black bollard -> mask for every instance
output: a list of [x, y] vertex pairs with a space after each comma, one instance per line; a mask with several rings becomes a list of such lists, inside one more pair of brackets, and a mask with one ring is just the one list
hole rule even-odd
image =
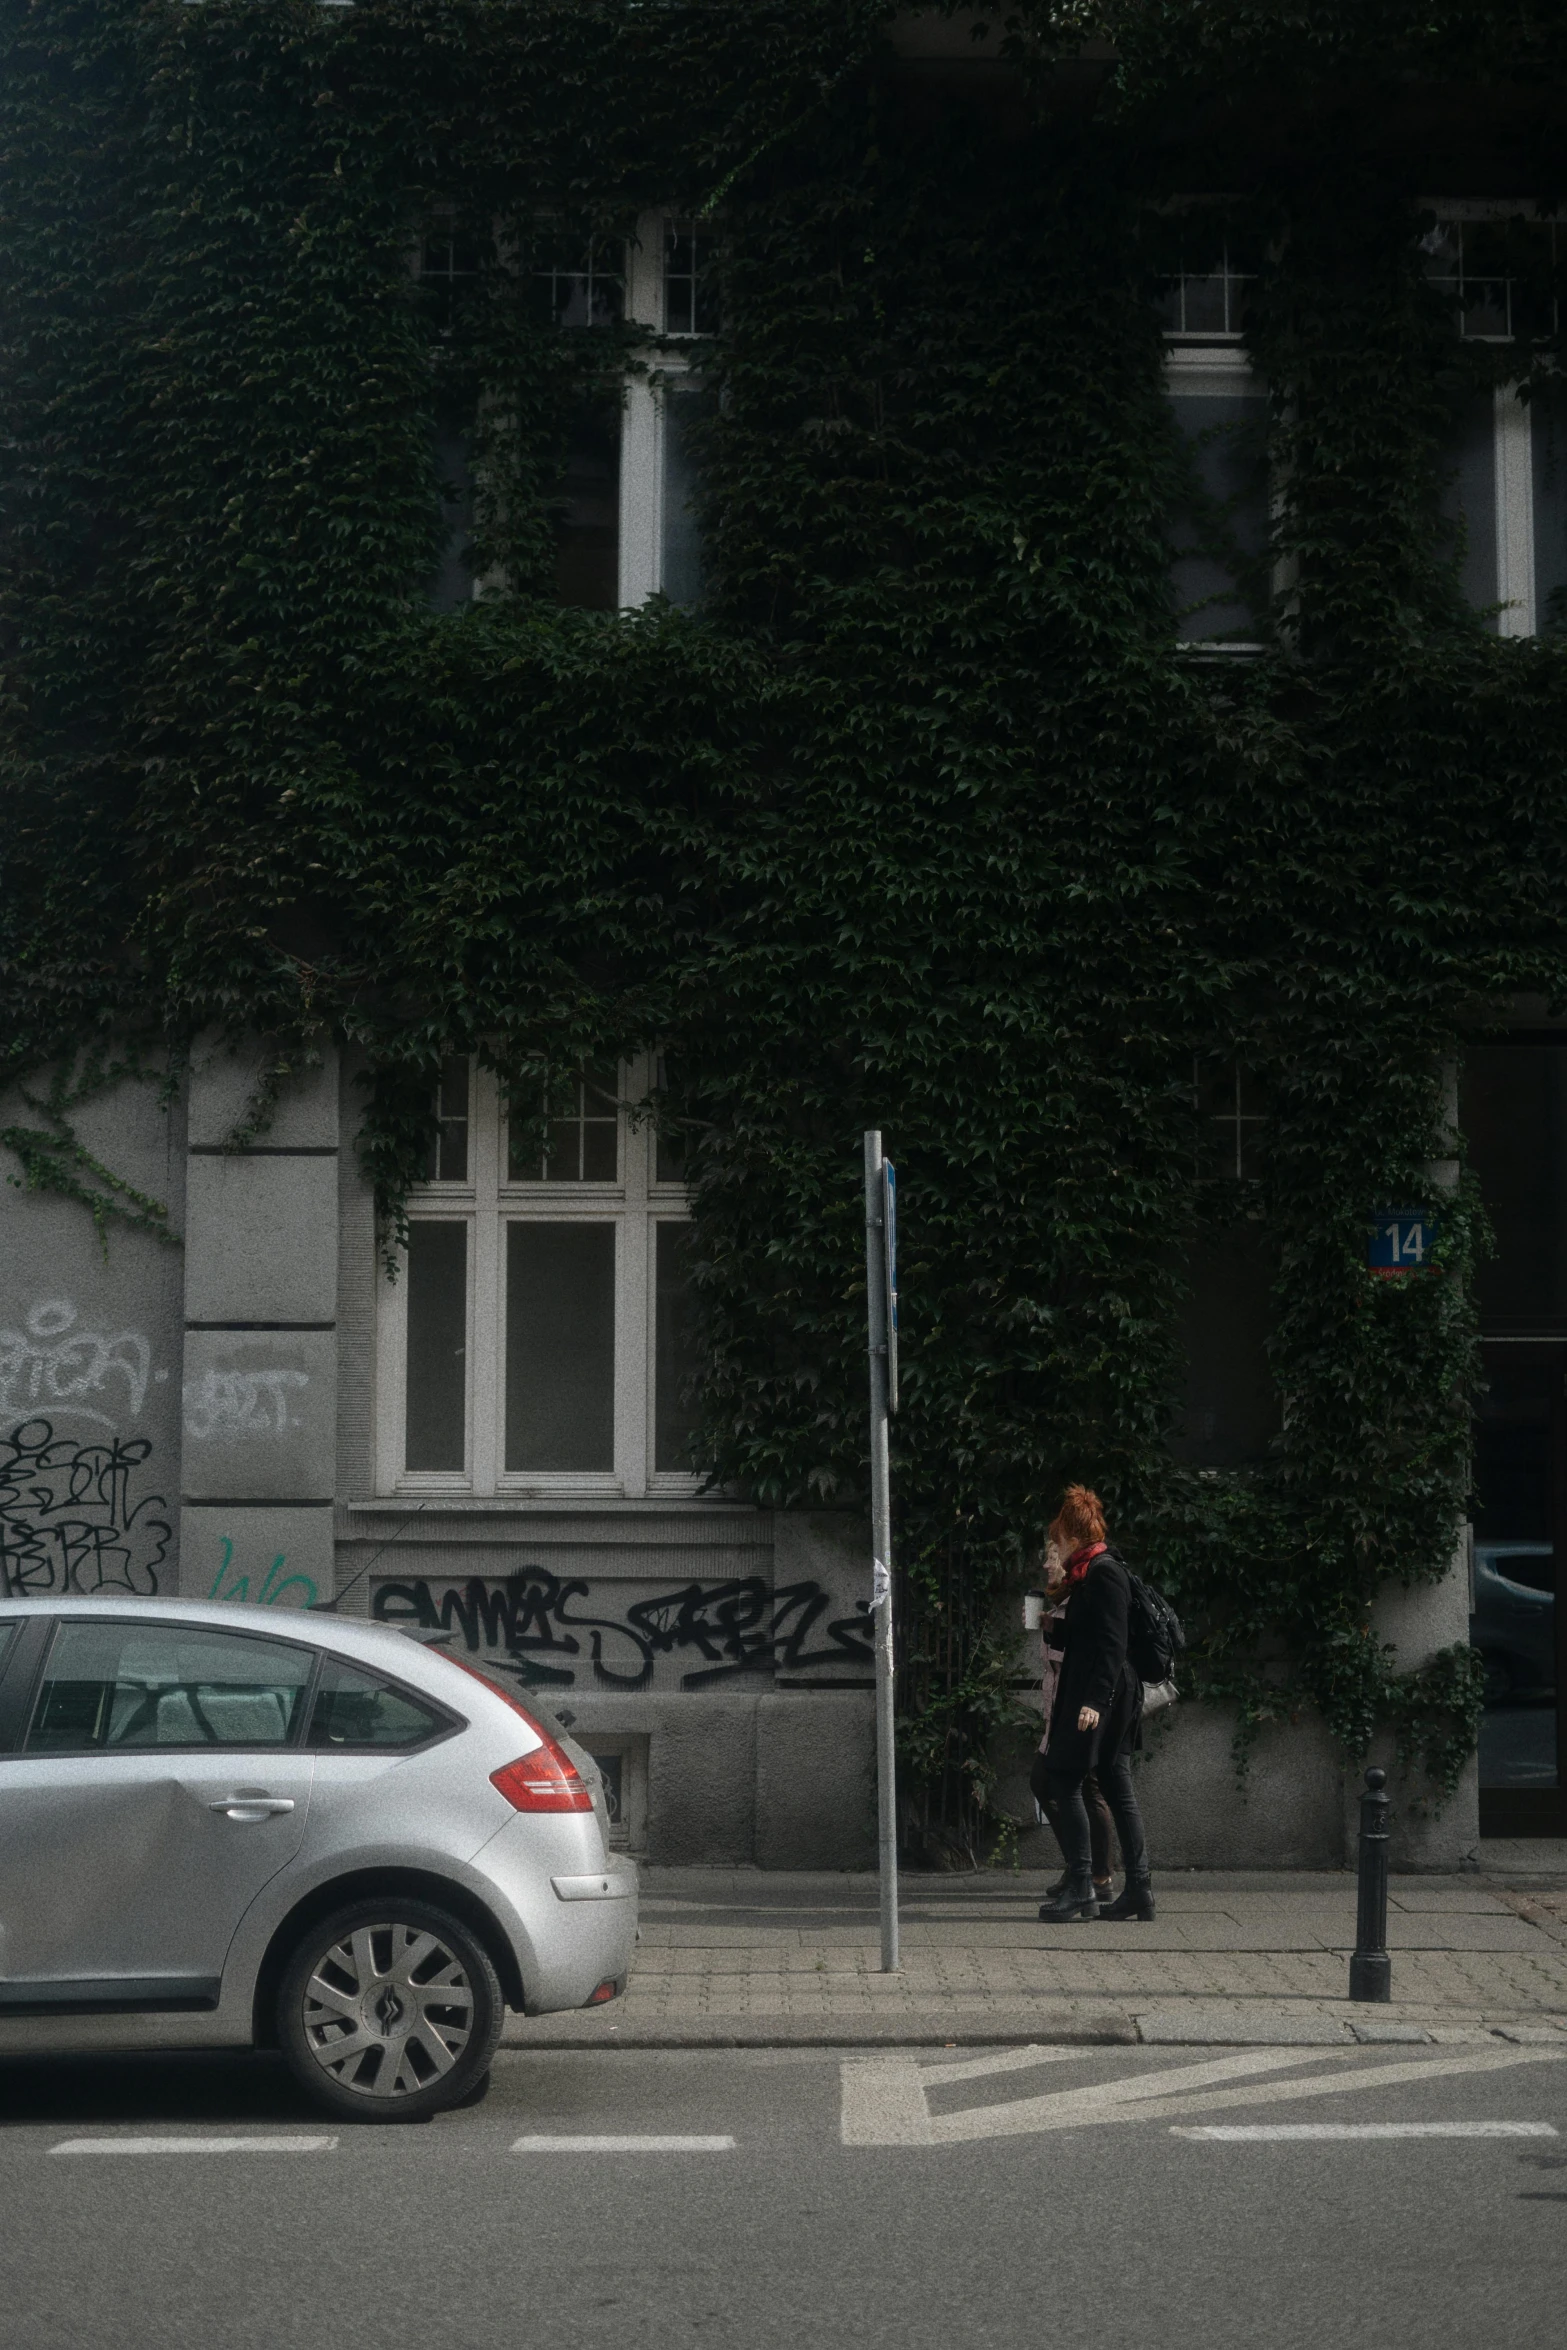
[[1349, 1999], [1363, 2002], [1387, 2002], [1391, 1993], [1391, 1961], [1386, 1945], [1388, 1881], [1389, 1804], [1385, 1789], [1385, 1772], [1375, 1767], [1366, 1771], [1366, 1791], [1361, 1795], [1358, 1864], [1357, 1938], [1349, 1969]]

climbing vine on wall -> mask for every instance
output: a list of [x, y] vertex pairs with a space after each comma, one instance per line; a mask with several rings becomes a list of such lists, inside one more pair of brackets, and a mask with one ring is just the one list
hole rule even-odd
[[[1479, 1712], [1469, 1651], [1401, 1676], [1369, 1630], [1376, 1587], [1446, 1572], [1466, 1487], [1476, 1203], [1444, 1200], [1443, 1271], [1398, 1283], [1365, 1272], [1364, 1219], [1380, 1201], [1426, 1199], [1446, 1140], [1439, 1068], [1486, 1007], [1563, 984], [1562, 642], [1501, 640], [1464, 605], [1438, 495], [1452, 420], [1481, 378], [1548, 384], [1557, 346], [1468, 347], [1419, 268], [1417, 185], [1370, 140], [1182, 149], [1158, 113], [1284, 89], [1295, 121], [1364, 84], [1522, 57], [1539, 87], [1563, 77], [1555, 32], [1511, 11], [1166, 4], [998, 11], [1017, 77], [989, 113], [895, 68], [880, 8], [846, 0], [570, 5], [561, 0], [2, 1], [0, 73], [0, 723], [6, 1079], [92, 1055], [180, 1055], [203, 1027], [267, 1038], [280, 1076], [329, 1036], [352, 1048], [366, 1086], [361, 1149], [391, 1231], [422, 1157], [439, 1059], [476, 1050], [525, 1104], [542, 1076], [658, 1040], [692, 1175], [709, 1364], [701, 1456], [714, 1475], [771, 1505], [856, 1498], [864, 1464], [857, 1135], [882, 1125], [904, 1175], [906, 1397], [896, 1449], [918, 1763], [961, 1841], [977, 1834], [1004, 1697], [987, 1612], [1068, 1475], [1106, 1492], [1124, 1540], [1194, 1621], [1196, 1683], [1251, 1726], [1314, 1706], [1350, 1748], [1390, 1721], [1441, 1789], [1455, 1785]], [[612, 238], [666, 202], [714, 224], [724, 329], [706, 353], [705, 604], [597, 614], [553, 602], [551, 500], [571, 405], [661, 361], [655, 342], [612, 323], [563, 334], [530, 307], [527, 256], [543, 222]], [[1193, 662], [1173, 645], [1167, 532], [1183, 483], [1151, 293], [1172, 197], [1221, 184], [1251, 207], [1267, 257], [1249, 335], [1272, 392], [1283, 598], [1251, 663]], [[1171, 1449], [1188, 1251], [1237, 1228], [1267, 1235], [1279, 1435], [1248, 1469], [1184, 1466]], [[477, 434], [480, 601], [439, 614], [424, 594], [443, 534], [437, 433], [457, 413]], [[1264, 1166], [1239, 1184], [1204, 1175], [1192, 1103], [1193, 1064], [1243, 1064], [1270, 1104]], [[73, 1184], [65, 1095], [53, 1127], [7, 1122], [26, 1182]], [[434, 219], [474, 257], [439, 309], [409, 264]], [[1095, 104], [1055, 102], [1052, 61], [1092, 43]], [[99, 1217], [151, 1214], [91, 1170]]]

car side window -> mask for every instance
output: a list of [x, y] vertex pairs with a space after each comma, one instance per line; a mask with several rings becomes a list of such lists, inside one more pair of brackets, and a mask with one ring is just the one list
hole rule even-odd
[[264, 1639], [156, 1623], [82, 1622], [61, 1625], [52, 1645], [26, 1743], [28, 1751], [80, 1751], [182, 1747], [277, 1747], [289, 1742], [315, 1662], [314, 1651]]
[[447, 1725], [445, 1717], [407, 1692], [339, 1658], [324, 1659], [307, 1738], [310, 1748], [371, 1749], [413, 1746]]
[[3, 1673], [8, 1650], [18, 1628], [16, 1619], [0, 1622], [0, 1673]]

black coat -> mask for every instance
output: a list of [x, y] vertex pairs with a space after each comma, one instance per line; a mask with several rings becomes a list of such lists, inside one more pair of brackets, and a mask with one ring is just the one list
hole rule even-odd
[[[1095, 1559], [1072, 1592], [1065, 1616], [1065, 1643], [1053, 1707], [1046, 1759], [1048, 1769], [1079, 1776], [1112, 1759], [1137, 1736], [1142, 1708], [1142, 1682], [1126, 1657], [1130, 1587], [1123, 1563], [1112, 1547]], [[1101, 1717], [1095, 1729], [1082, 1733], [1076, 1725], [1082, 1707], [1093, 1707]]]

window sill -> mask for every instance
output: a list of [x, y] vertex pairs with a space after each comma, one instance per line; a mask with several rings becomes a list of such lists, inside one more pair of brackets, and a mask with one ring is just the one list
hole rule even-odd
[[636, 1497], [578, 1487], [548, 1492], [533, 1490], [477, 1496], [468, 1493], [427, 1491], [420, 1494], [403, 1491], [381, 1497], [351, 1498], [341, 1505], [349, 1514], [385, 1516], [417, 1506], [420, 1514], [495, 1515], [606, 1512], [641, 1515], [685, 1511], [742, 1510], [756, 1518], [772, 1514], [735, 1496], [700, 1492], [694, 1488], [663, 1490]]

